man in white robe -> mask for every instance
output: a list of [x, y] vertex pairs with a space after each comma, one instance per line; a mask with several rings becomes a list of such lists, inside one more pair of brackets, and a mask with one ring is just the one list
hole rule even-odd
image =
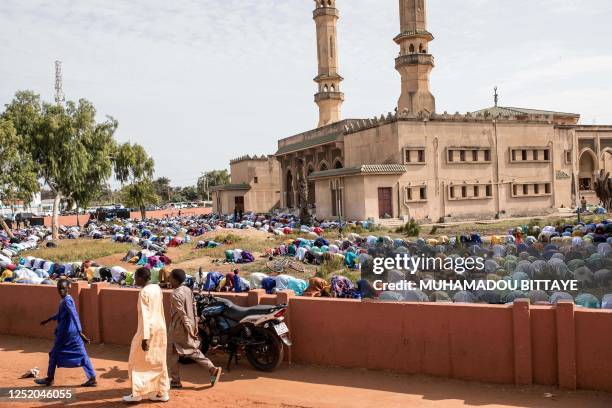
[[169, 400], [168, 391], [170, 387], [166, 359], [167, 337], [163, 306], [163, 295], [159, 285], [150, 284], [150, 271], [145, 268], [140, 268], [134, 273], [135, 285], [142, 288], [139, 294], [138, 305], [138, 328], [131, 344], [128, 366], [128, 371], [132, 386], [132, 394], [122, 398], [126, 402], [138, 402], [145, 398], [154, 401], [161, 401], [165, 402]]

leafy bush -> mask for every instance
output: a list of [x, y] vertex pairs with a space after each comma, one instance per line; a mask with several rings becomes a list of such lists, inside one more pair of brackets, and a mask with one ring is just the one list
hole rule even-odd
[[396, 232], [399, 233], [403, 234], [409, 237], [418, 237], [420, 234], [421, 228], [414, 219], [412, 219], [409, 221], [403, 226], [397, 229]]

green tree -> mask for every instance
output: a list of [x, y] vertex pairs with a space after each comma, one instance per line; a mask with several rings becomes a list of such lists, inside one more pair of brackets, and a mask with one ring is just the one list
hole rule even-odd
[[228, 170], [225, 169], [221, 170], [215, 170], [207, 172], [198, 178], [197, 185], [197, 191], [199, 195], [202, 199], [210, 200], [210, 187], [222, 185], [229, 184], [231, 179]]
[[154, 160], [148, 156], [144, 148], [137, 144], [124, 143], [115, 149], [114, 164], [115, 177], [121, 183], [123, 187], [120, 194], [125, 204], [140, 209], [142, 219], [146, 219], [146, 205], [158, 203], [159, 198], [157, 195], [153, 184]]
[[170, 185], [170, 179], [165, 177], [161, 177], [156, 179], [153, 183], [156, 193], [164, 203], [170, 202], [172, 198], [172, 188]]
[[[113, 137], [118, 123], [111, 118], [107, 121], [99, 124], [95, 123], [95, 108], [88, 101], [81, 101], [74, 117], [81, 130], [81, 141], [87, 153], [87, 167], [82, 172], [85, 182], [70, 183], [66, 188], [67, 199], [74, 204], [78, 215], [80, 209], [88, 207], [100, 194], [106, 187], [106, 182], [112, 174], [113, 164], [111, 157], [115, 150], [115, 142]], [[77, 225], [79, 221], [77, 216]]]
[[120, 190], [119, 195], [123, 204], [129, 207], [139, 208], [143, 221], [146, 217], [146, 206], [149, 204], [155, 204], [160, 200], [155, 190], [153, 182], [149, 179], [145, 179], [143, 180], [137, 181], [125, 186]]
[[171, 192], [172, 197], [171, 202], [174, 203], [182, 202], [186, 200], [186, 199], [183, 194], [183, 189], [180, 187], [171, 187], [172, 193]]
[[183, 188], [181, 192], [183, 197], [185, 198], [185, 201], [194, 201], [198, 200], [198, 196], [199, 196], [198, 192], [195, 186], [188, 186]]
[[[35, 167], [30, 155], [21, 142], [14, 127], [10, 121], [0, 118], [0, 203], [7, 204], [18, 200], [23, 201], [26, 205], [30, 203], [34, 194], [40, 190]], [[8, 226], [0, 213], [0, 226], [6, 231], [10, 238], [14, 237]]]
[[68, 102], [64, 105], [41, 102], [40, 96], [30, 91], [21, 91], [16, 93], [13, 100], [7, 107], [3, 116], [12, 121], [19, 137], [23, 138], [23, 144], [28, 150], [37, 167], [38, 177], [47, 185], [54, 195], [52, 226], [53, 238], [58, 239], [58, 220], [59, 206], [63, 197], [75, 201], [89, 201], [91, 196], [110, 175], [112, 168], [112, 159], [109, 153], [113, 150], [113, 136], [118, 123], [110, 117], [104, 123], [96, 123], [95, 117], [96, 111], [91, 103], [81, 98], [78, 103]]

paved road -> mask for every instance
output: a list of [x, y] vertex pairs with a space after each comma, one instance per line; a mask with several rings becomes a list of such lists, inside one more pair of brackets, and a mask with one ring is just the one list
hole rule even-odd
[[[186, 388], [180, 391], [171, 391], [171, 401], [166, 404], [154, 404], [142, 403], [137, 406], [192, 407], [264, 408], [271, 407], [334, 407], [368, 408], [407, 407], [413, 408], [499, 407], [523, 407], [552, 408], [587, 407], [591, 408], [612, 407], [612, 394], [589, 392], [561, 392], [553, 387], [536, 387], [522, 388], [471, 383], [427, 377], [402, 375], [374, 371], [287, 365], [272, 374], [262, 373], [252, 370], [244, 361], [240, 366], [222, 377], [222, 382], [211, 390], [206, 375], [194, 365], [183, 366], [183, 382]], [[127, 372], [128, 348], [123, 346], [93, 345], [87, 347], [99, 377], [98, 388], [76, 389], [77, 399], [64, 405], [56, 403], [9, 403], [0, 401], [1, 407], [70, 406], [90, 408], [124, 407], [120, 396], [130, 393]], [[22, 387], [32, 385], [32, 380], [18, 380], [20, 374], [33, 366], [46, 367], [48, 351], [52, 341], [8, 336], [0, 336], [0, 387]], [[83, 370], [78, 369], [58, 369], [55, 385], [73, 387], [84, 381]], [[221, 363], [223, 354], [212, 358]]]

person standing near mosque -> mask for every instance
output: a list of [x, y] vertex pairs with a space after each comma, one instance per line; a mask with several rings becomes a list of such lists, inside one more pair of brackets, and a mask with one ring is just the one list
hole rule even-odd
[[82, 386], [85, 387], [95, 387], [97, 384], [95, 371], [87, 354], [84, 343], [90, 343], [90, 341], [82, 332], [79, 316], [72, 298], [68, 293], [70, 285], [70, 281], [66, 279], [60, 279], [57, 283], [58, 292], [61, 298], [59, 309], [57, 314], [41, 322], [40, 325], [45, 325], [53, 320], [57, 321], [57, 325], [55, 331], [55, 339], [53, 347], [49, 354], [49, 361], [47, 374], [46, 378], [38, 379], [34, 380], [36, 384], [46, 386], [51, 386], [54, 381], [56, 367], [73, 368], [82, 366], [88, 379]]
[[150, 284], [150, 271], [146, 268], [139, 268], [134, 275], [135, 285], [141, 288], [138, 299], [138, 327], [131, 344], [128, 366], [128, 372], [132, 387], [132, 394], [123, 397], [124, 402], [140, 402], [144, 397], [152, 401], [160, 401], [165, 402], [169, 400], [168, 390], [170, 389], [166, 359], [166, 349], [167, 345], [166, 328], [163, 306], [163, 296], [160, 286]]

